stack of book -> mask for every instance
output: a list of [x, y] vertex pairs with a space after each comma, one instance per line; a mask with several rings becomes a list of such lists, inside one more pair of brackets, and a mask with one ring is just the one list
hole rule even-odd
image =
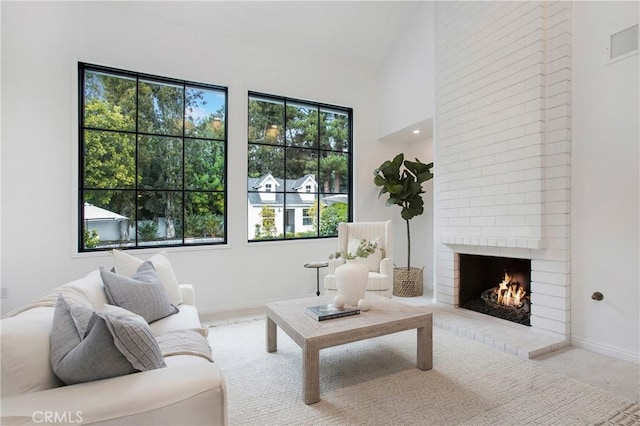
[[344, 306], [345, 307], [337, 307], [332, 304], [326, 304], [306, 308], [306, 312], [317, 320], [320, 321], [343, 317], [347, 316], [356, 315], [360, 313], [360, 309], [357, 308]]

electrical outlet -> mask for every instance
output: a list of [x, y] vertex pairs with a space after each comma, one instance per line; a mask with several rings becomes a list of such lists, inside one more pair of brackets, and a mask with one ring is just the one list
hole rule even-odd
[[0, 299], [3, 299], [8, 298], [8, 288], [6, 288], [2, 287], [1, 289], [0, 287]]

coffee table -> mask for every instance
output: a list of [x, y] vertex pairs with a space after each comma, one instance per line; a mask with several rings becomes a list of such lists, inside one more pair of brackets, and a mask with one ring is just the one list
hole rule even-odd
[[312, 404], [320, 401], [319, 362], [319, 353], [320, 349], [417, 328], [417, 369], [428, 370], [432, 368], [432, 314], [415, 307], [396, 302], [374, 295], [366, 295], [371, 305], [370, 310], [357, 315], [322, 321], [317, 321], [305, 312], [306, 307], [331, 303], [334, 296], [326, 296], [275, 302], [266, 304], [266, 348], [268, 352], [277, 352], [277, 327], [279, 327], [301, 347], [303, 359], [303, 399], [306, 404]]

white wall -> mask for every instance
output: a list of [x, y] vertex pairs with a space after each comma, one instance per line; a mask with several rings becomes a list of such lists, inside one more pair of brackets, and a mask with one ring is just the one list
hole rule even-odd
[[[572, 344], [638, 362], [640, 328], [639, 307], [639, 234], [640, 230], [639, 185], [639, 65], [638, 55], [606, 66], [606, 49], [609, 35], [639, 22], [639, 2], [575, 2], [573, 8], [573, 80], [572, 217]], [[604, 300], [599, 302], [590, 299], [594, 291], [603, 292]]]
[[[426, 163], [433, 162], [433, 140], [430, 135], [407, 143], [412, 137], [396, 133], [414, 124], [433, 117], [434, 111], [434, 24], [434, 2], [424, 2], [417, 11], [380, 69], [378, 79], [379, 100], [378, 136], [383, 137], [394, 134], [391, 138], [379, 142], [380, 151], [385, 150], [388, 161], [401, 152], [405, 154], [405, 160], [417, 158]], [[411, 266], [425, 268], [423, 274], [425, 294], [433, 288], [433, 180], [423, 185], [425, 209], [424, 214], [415, 218], [410, 221], [411, 238]], [[394, 223], [394, 259], [397, 266], [407, 266], [407, 241], [406, 224], [400, 215], [401, 209], [396, 206], [390, 206], [390, 217]], [[387, 199], [385, 195], [378, 201], [384, 203]]]
[[[360, 220], [383, 220], [390, 212], [378, 198], [371, 171], [391, 154], [377, 139], [376, 124], [377, 112], [375, 75], [295, 55], [279, 48], [265, 49], [184, 27], [175, 27], [140, 16], [126, 16], [114, 8], [91, 2], [2, 2], [2, 13], [2, 287], [8, 288], [9, 298], [1, 301], [3, 311], [13, 308], [56, 286], [85, 274], [99, 266], [112, 267], [109, 254], [76, 254], [78, 136], [77, 131], [77, 62], [82, 61], [153, 74], [227, 86], [229, 90], [228, 221], [228, 245], [223, 247], [179, 248], [167, 250], [179, 280], [195, 284], [198, 305], [204, 312], [252, 306], [271, 300], [315, 294], [315, 270], [302, 268], [305, 262], [325, 258], [335, 250], [336, 240], [247, 243], [246, 158], [246, 123], [247, 91], [252, 90], [352, 107], [354, 111], [355, 193], [355, 219]], [[144, 258], [153, 255], [154, 251], [132, 251]]]
[[433, 60], [434, 48], [433, 42], [434, 18], [434, 2], [424, 2], [416, 12], [412, 20], [397, 42], [395, 47], [388, 57], [380, 72], [380, 82], [379, 86], [380, 96], [380, 120], [378, 124], [378, 136], [382, 137], [426, 119], [433, 117], [434, 111], [434, 64]]

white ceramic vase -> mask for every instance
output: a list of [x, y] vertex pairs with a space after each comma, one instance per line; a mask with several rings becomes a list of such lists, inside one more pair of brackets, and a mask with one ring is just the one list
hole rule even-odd
[[363, 298], [364, 300], [368, 277], [368, 270], [366, 266], [354, 260], [347, 260], [346, 263], [341, 265], [336, 268], [335, 273], [336, 286], [339, 294], [344, 295], [346, 304], [353, 306], [357, 306], [359, 300]]

